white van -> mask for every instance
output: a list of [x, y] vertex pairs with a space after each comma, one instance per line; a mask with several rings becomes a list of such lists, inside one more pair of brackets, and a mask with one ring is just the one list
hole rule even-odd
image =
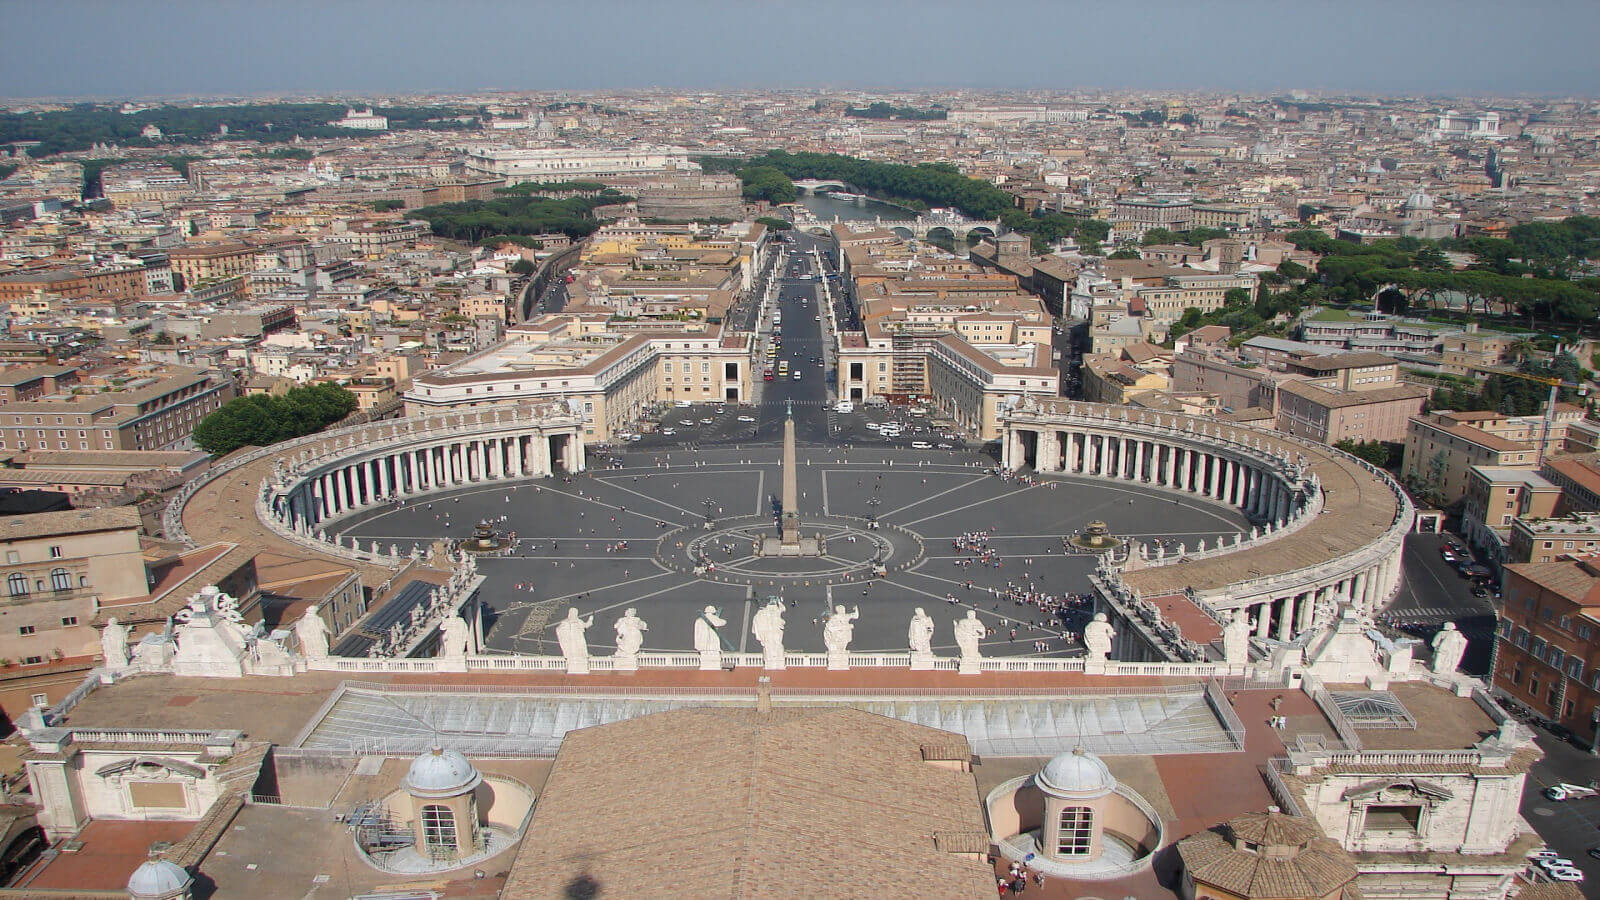
[[838, 413], [850, 413], [854, 411], [854, 404], [848, 400], [843, 400], [836, 403], [834, 410]]

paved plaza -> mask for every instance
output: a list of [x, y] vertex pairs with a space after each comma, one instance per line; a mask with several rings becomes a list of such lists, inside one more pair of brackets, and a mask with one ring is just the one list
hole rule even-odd
[[[1250, 530], [1239, 511], [1187, 494], [1068, 476], [1049, 476], [1034, 485], [993, 475], [996, 462], [929, 418], [902, 409], [837, 411], [831, 406], [825, 310], [819, 301], [811, 239], [800, 237], [776, 283], [785, 328], [777, 353], [801, 377], [761, 382], [755, 403], [672, 406], [659, 418], [659, 429], [611, 453], [591, 452], [590, 471], [576, 476], [460, 490], [354, 516], [340, 524], [339, 535], [401, 549], [468, 538], [482, 519], [517, 539], [511, 551], [480, 559], [489, 653], [558, 654], [554, 626], [570, 607], [597, 618], [587, 634], [591, 654], [612, 652], [613, 622], [632, 606], [648, 625], [643, 651], [691, 650], [693, 622], [706, 605], [716, 606], [727, 623], [720, 633], [729, 650], [759, 651], [749, 625], [757, 606], [774, 595], [786, 603], [785, 647], [796, 652], [823, 652], [822, 619], [834, 604], [859, 610], [851, 651], [904, 652], [913, 609], [922, 606], [937, 624], [933, 650], [954, 656], [953, 622], [975, 608], [991, 630], [985, 655], [1073, 655], [1079, 617], [1055, 618], [1004, 595], [1009, 590], [1060, 597], [1088, 593], [1094, 557], [1064, 553], [1062, 540], [1099, 518], [1117, 535], [1191, 548]], [[776, 536], [783, 421], [792, 412], [799, 440], [797, 474], [802, 535], [822, 537], [827, 553], [813, 558], [762, 557], [754, 551], [763, 536]], [[904, 433], [888, 440], [866, 426], [883, 420], [900, 422]], [[974, 531], [988, 536], [963, 550], [951, 543]], [[909, 449], [913, 440], [955, 449]], [[763, 347], [777, 337], [761, 324]]]
[[[800, 652], [822, 652], [821, 617], [833, 603], [860, 609], [852, 651], [905, 651], [907, 623], [920, 605], [939, 623], [935, 651], [954, 653], [952, 622], [974, 608], [993, 630], [983, 650], [988, 655], [1071, 653], [1074, 648], [1037, 608], [995, 595], [1009, 587], [1057, 595], [1086, 593], [1095, 558], [1064, 553], [1062, 539], [1096, 518], [1108, 523], [1113, 534], [1190, 547], [1249, 529], [1237, 511], [1180, 494], [1070, 477], [1029, 484], [995, 476], [990, 457], [967, 451], [916, 451], [885, 447], [800, 447], [797, 472], [803, 533], [827, 532], [828, 553], [815, 559], [759, 558], [737, 535], [756, 529], [775, 534], [774, 502], [780, 482], [778, 445], [764, 444], [690, 450], [623, 452], [582, 475], [479, 488], [434, 496], [352, 519], [343, 534], [405, 549], [441, 538], [465, 539], [484, 518], [517, 538], [509, 554], [481, 558], [490, 652], [555, 654], [554, 624], [571, 606], [597, 621], [588, 634], [592, 654], [610, 653], [613, 620], [632, 606], [649, 625], [644, 650], [688, 650], [695, 615], [707, 605], [717, 606], [728, 623], [721, 633], [732, 649], [756, 651], [748, 623], [759, 600], [778, 595], [788, 607], [785, 646]], [[970, 532], [988, 532], [989, 563], [951, 543]], [[712, 565], [694, 573], [697, 547]], [[872, 577], [876, 562], [886, 574]]]

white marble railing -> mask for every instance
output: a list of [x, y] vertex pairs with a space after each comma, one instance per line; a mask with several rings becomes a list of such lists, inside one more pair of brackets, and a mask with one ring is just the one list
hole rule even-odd
[[71, 728], [73, 740], [80, 743], [87, 742], [136, 744], [206, 744], [215, 738], [216, 734], [212, 731], [160, 729], [115, 729]]
[[[1254, 666], [1218, 663], [1132, 662], [1109, 661], [1096, 666], [1081, 658], [1055, 658], [988, 657], [980, 661], [981, 672], [1052, 672], [1081, 673], [1093, 668], [1095, 673], [1116, 676], [1205, 678], [1218, 677], [1253, 677], [1256, 673]], [[323, 671], [386, 673], [469, 671], [566, 671], [564, 657], [531, 655], [476, 655], [454, 660], [435, 658], [387, 659], [328, 657], [306, 661], [307, 669]], [[700, 669], [701, 656], [694, 652], [642, 652], [637, 657], [637, 669]], [[910, 668], [910, 652], [894, 653], [849, 653], [849, 668]], [[829, 661], [828, 654], [790, 653], [785, 655], [785, 668], [827, 668]], [[764, 668], [764, 657], [759, 653], [722, 653], [721, 661], [724, 668]], [[621, 671], [614, 656], [593, 656], [587, 661], [591, 672]], [[952, 657], [935, 657], [933, 669], [957, 671], [960, 660]]]

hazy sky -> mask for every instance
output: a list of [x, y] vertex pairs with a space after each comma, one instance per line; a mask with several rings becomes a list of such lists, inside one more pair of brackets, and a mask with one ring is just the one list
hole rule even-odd
[[998, 0], [955, 2], [944, 0], [531, 0], [319, 0], [0, 0], [5, 49], [0, 54], [0, 96], [104, 96], [511, 90], [599, 90], [643, 87], [1078, 88], [1269, 90], [1291, 89], [1385, 93], [1600, 94], [1600, 67], [1592, 56], [1600, 40], [1600, 0], [1098, 0]]

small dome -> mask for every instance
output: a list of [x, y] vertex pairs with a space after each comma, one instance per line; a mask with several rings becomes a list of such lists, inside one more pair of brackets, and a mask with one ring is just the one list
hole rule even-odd
[[425, 796], [439, 797], [459, 795], [477, 786], [482, 776], [460, 752], [437, 747], [415, 758], [409, 768], [405, 783], [409, 793]]
[[1434, 208], [1435, 202], [1431, 196], [1424, 192], [1419, 190], [1411, 194], [1405, 202], [1406, 208], [1414, 210], [1430, 210]]
[[1048, 762], [1036, 779], [1040, 787], [1049, 794], [1076, 799], [1090, 799], [1110, 793], [1116, 786], [1116, 781], [1100, 758], [1080, 747], [1068, 753], [1059, 755]]
[[167, 860], [153, 858], [142, 863], [129, 878], [126, 889], [131, 896], [138, 898], [164, 898], [181, 894], [192, 882], [191, 876], [181, 867]]

